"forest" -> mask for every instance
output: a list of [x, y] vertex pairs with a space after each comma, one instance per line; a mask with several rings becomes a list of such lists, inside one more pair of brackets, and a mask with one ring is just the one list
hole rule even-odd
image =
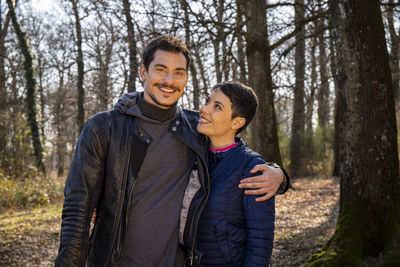
[[[158, 0], [0, 0], [0, 265], [25, 265], [23, 252], [17, 252], [14, 243], [29, 236], [32, 229], [44, 231], [51, 222], [52, 234], [44, 233], [29, 241], [32, 250], [44, 245], [47, 249], [27, 266], [52, 266], [58, 249], [58, 238], [64, 185], [78, 138], [86, 120], [96, 113], [113, 108], [119, 97], [128, 92], [144, 90], [138, 73], [144, 46], [152, 39], [163, 34], [171, 34], [181, 38], [191, 51], [190, 78], [179, 104], [184, 108], [198, 110], [205, 101], [211, 87], [220, 81], [239, 81], [252, 87], [258, 96], [260, 104], [251, 126], [241, 134], [242, 138], [267, 161], [274, 162], [285, 168], [292, 180], [292, 188], [282, 196], [276, 196], [276, 234], [271, 266], [400, 266], [400, 189], [398, 135], [400, 110], [400, 0], [272, 0], [268, 1], [220, 0]], [[295, 237], [293, 228], [315, 229], [306, 225], [324, 226], [320, 232], [311, 230]], [[308, 219], [291, 217], [302, 211]], [[295, 223], [304, 221], [304, 227]]]

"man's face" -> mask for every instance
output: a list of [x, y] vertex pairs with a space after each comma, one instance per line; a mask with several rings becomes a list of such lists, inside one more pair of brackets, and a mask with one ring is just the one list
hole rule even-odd
[[151, 61], [147, 70], [142, 64], [140, 67], [140, 76], [144, 83], [144, 100], [161, 108], [166, 109], [170, 107], [176, 103], [182, 95], [188, 80], [188, 71], [186, 67], [187, 64], [185, 56], [181, 53], [177, 53], [160, 50], [156, 50], [153, 61]]

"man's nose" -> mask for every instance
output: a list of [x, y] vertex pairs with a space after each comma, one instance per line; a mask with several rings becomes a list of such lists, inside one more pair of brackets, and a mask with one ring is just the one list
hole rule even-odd
[[164, 77], [164, 82], [168, 84], [172, 84], [173, 82], [173, 74], [171, 72], [167, 72], [165, 76]]

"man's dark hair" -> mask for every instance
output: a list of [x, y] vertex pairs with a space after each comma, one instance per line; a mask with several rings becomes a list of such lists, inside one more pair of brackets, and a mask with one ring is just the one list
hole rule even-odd
[[238, 82], [223, 82], [217, 84], [212, 87], [211, 91], [219, 89], [229, 98], [231, 102], [232, 114], [232, 119], [236, 117], [241, 117], [246, 119], [245, 124], [235, 133], [237, 134], [246, 128], [253, 118], [257, 110], [258, 104], [258, 99], [252, 88]]
[[187, 64], [186, 68], [188, 70], [191, 58], [190, 52], [183, 41], [179, 38], [175, 37], [171, 35], [163, 35], [149, 42], [146, 46], [143, 53], [142, 58], [142, 63], [147, 71], [150, 63], [154, 59], [154, 55], [157, 50], [161, 50], [170, 52], [181, 53], [185, 56]]

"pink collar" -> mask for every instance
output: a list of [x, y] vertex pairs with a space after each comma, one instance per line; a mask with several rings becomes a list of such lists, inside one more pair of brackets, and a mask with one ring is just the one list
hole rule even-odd
[[228, 150], [237, 146], [238, 142], [236, 142], [228, 146], [221, 148], [212, 149], [210, 145], [209, 147], [209, 150], [215, 153], [218, 152], [223, 152]]

